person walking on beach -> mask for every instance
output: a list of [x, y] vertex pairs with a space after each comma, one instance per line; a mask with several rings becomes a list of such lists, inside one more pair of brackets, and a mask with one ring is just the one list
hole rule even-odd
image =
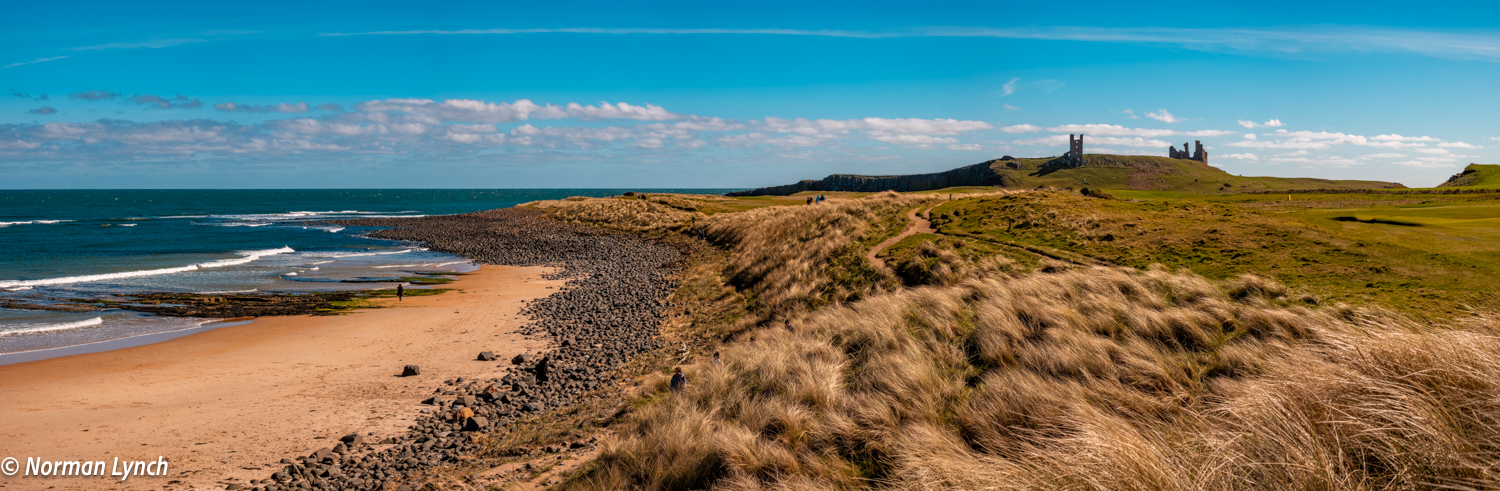
[[537, 364], [535, 368], [535, 372], [537, 379], [539, 385], [544, 384], [549, 380], [550, 364], [550, 356], [544, 356]]
[[404, 296], [404, 290], [403, 285], [399, 284], [398, 285], [396, 291], [396, 296], [398, 297], [398, 301], [402, 300]]
[[670, 384], [670, 389], [673, 394], [675, 394], [681, 391], [687, 382], [687, 378], [680, 367], [674, 368], [674, 374], [671, 379]]

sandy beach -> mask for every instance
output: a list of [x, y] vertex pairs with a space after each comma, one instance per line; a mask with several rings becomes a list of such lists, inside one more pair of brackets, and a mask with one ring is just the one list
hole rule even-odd
[[[543, 349], [546, 339], [525, 339], [515, 331], [526, 321], [518, 315], [525, 301], [555, 293], [564, 282], [543, 279], [546, 267], [486, 266], [446, 286], [457, 290], [440, 295], [374, 302], [385, 308], [360, 310], [344, 316], [263, 317], [249, 324], [225, 327], [150, 345], [0, 366], [0, 457], [16, 457], [24, 465], [28, 456], [48, 460], [154, 460], [163, 455], [171, 464], [168, 477], [136, 476], [124, 482], [106, 477], [41, 478], [0, 475], [0, 489], [162, 489], [222, 489], [228, 484], [263, 478], [281, 466], [275, 462], [333, 445], [347, 433], [373, 434], [375, 440], [404, 432], [426, 406], [418, 404], [449, 378], [499, 377], [511, 355]], [[421, 376], [397, 377], [405, 363], [421, 365]], [[475, 361], [478, 352], [489, 350], [503, 357], [499, 362]]]

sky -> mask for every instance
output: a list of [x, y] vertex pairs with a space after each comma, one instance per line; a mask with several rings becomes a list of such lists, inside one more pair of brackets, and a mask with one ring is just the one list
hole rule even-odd
[[1494, 2], [1156, 2], [426, 2], [0, 2], [0, 188], [751, 188], [845, 173], [880, 175], [936, 172], [1005, 156], [1038, 157], [1064, 154], [1069, 134], [1086, 134], [1085, 152], [1166, 156], [1167, 146], [1202, 141], [1211, 164], [1234, 174], [1394, 181], [1410, 186], [1435, 186], [1470, 163], [1500, 164], [1500, 3]]

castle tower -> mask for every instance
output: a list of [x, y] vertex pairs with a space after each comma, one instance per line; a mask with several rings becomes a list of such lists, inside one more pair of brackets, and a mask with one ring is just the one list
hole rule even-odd
[[1203, 147], [1200, 141], [1195, 141], [1195, 149], [1191, 160], [1201, 161], [1200, 162], [1205, 160]]
[[1069, 150], [1066, 156], [1069, 161], [1076, 165], [1081, 165], [1083, 162], [1083, 134], [1078, 134], [1076, 140], [1075, 139], [1073, 134], [1069, 134]]

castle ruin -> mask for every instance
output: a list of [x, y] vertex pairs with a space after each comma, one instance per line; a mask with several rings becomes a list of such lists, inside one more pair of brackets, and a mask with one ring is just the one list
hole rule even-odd
[[1069, 150], [1063, 158], [1075, 166], [1081, 166], [1083, 163], [1083, 134], [1078, 134], [1076, 140], [1073, 134], [1069, 134]]
[[1181, 151], [1178, 151], [1175, 146], [1169, 146], [1168, 158], [1185, 159], [1198, 161], [1207, 164], [1208, 154], [1203, 148], [1201, 141], [1195, 141], [1196, 149], [1189, 155], [1189, 146], [1185, 142]]

